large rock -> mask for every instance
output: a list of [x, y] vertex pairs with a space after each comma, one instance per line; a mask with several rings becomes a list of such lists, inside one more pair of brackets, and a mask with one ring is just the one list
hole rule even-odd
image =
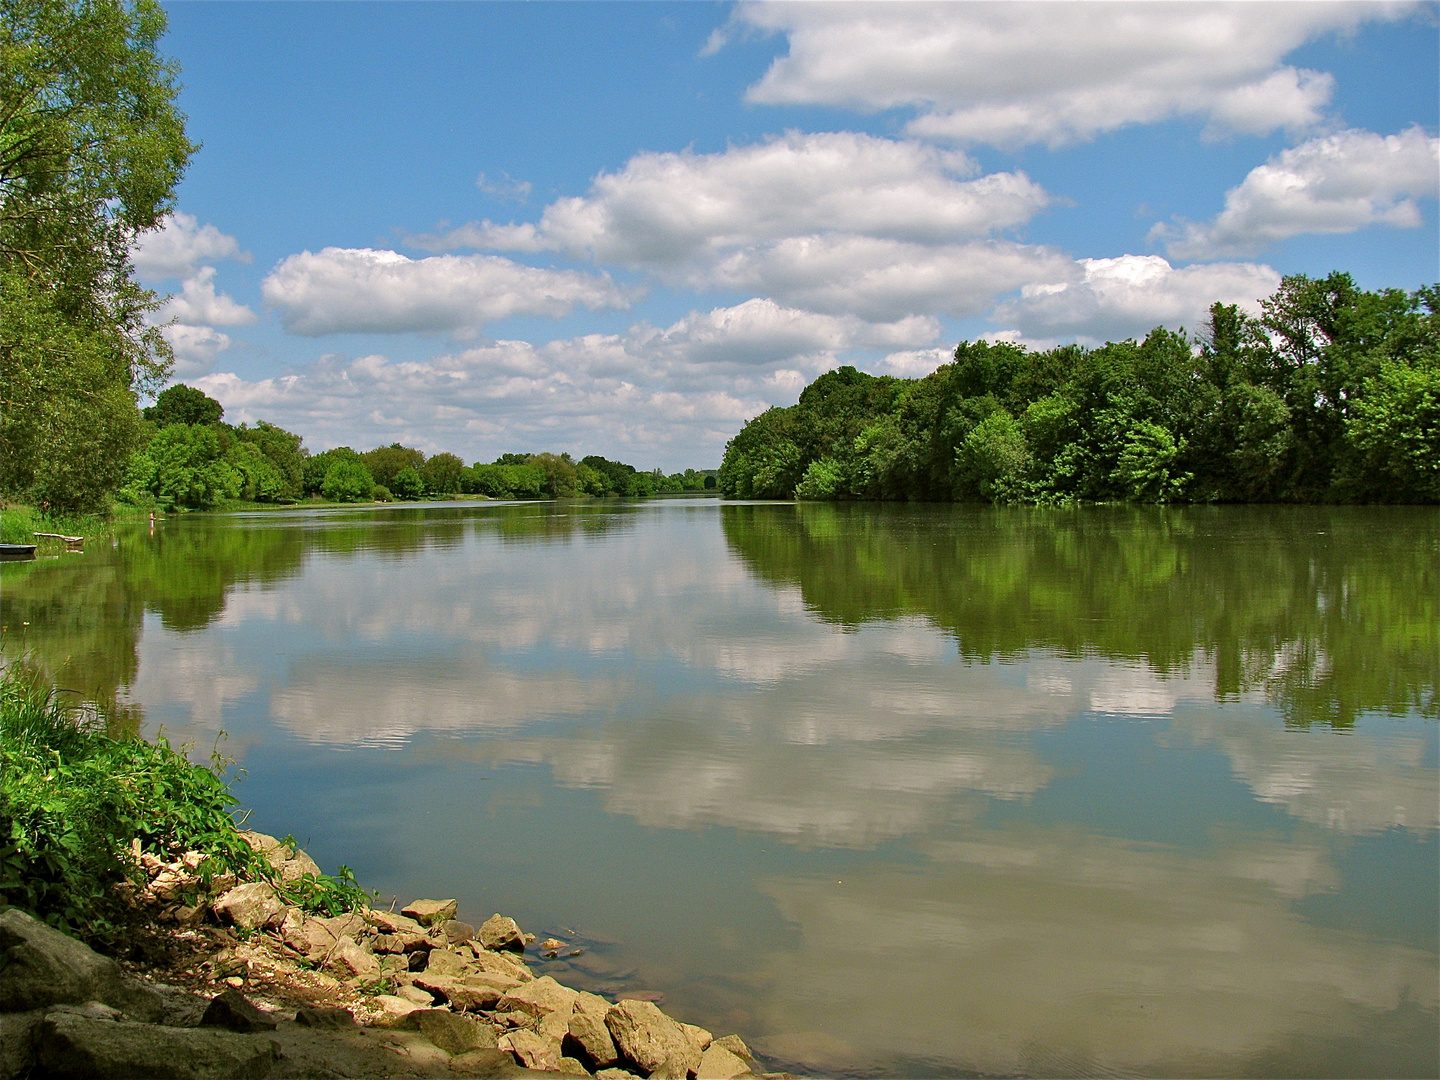
[[[619, 1059], [618, 1050], [604, 1022], [603, 1016], [598, 1018], [589, 1013], [577, 1011], [569, 1018], [568, 1033], [571, 1041], [596, 1068], [602, 1068], [616, 1064]], [[569, 1041], [565, 1048], [570, 1049]]]
[[499, 988], [482, 982], [447, 976], [432, 976], [427, 973], [420, 973], [411, 977], [414, 985], [435, 995], [441, 1000], [449, 1003], [455, 1010], [468, 1011], [494, 1008], [504, 992]]
[[525, 944], [525, 937], [515, 920], [496, 913], [481, 926], [476, 937], [486, 950], [523, 952]]
[[446, 949], [436, 949], [429, 952], [423, 971], [433, 976], [446, 976], [459, 977], [472, 967], [461, 955]]
[[719, 1046], [740, 1057], [751, 1065], [755, 1065], [755, 1055], [744, 1041], [738, 1035], [732, 1034], [714, 1040], [713, 1045]]
[[732, 1080], [751, 1072], [751, 1066], [748, 1061], [717, 1043], [712, 1043], [702, 1054], [696, 1073], [697, 1080]]
[[506, 953], [490, 952], [472, 941], [471, 948], [477, 968], [493, 974], [506, 976], [521, 982], [529, 982], [535, 979], [534, 975], [521, 959]]
[[562, 1054], [560, 1039], [521, 1029], [506, 1034], [498, 1040], [499, 1048], [512, 1051], [521, 1064], [529, 1068], [544, 1071], [558, 1071]]
[[479, 1049], [497, 1049], [497, 1036], [494, 1028], [488, 1023], [441, 1009], [419, 1009], [408, 1014], [399, 1024], [400, 1028], [419, 1031], [424, 1037], [441, 1049], [456, 1055]]
[[231, 889], [214, 902], [212, 909], [218, 919], [242, 929], [252, 930], [281, 925], [286, 916], [286, 908], [269, 884], [262, 882], [252, 882]]
[[579, 997], [578, 992], [560, 984], [550, 976], [544, 976], [510, 990], [499, 1002], [498, 1010], [520, 1012], [538, 1018], [558, 1012], [567, 1018], [565, 1027]]
[[55, 1013], [42, 1021], [36, 1034], [36, 1059], [40, 1075], [87, 1080], [118, 1080], [122, 1078], [149, 1078], [163, 1080], [247, 1080], [269, 1076], [279, 1057], [279, 1045], [266, 1035], [242, 1034], [207, 1028], [174, 1028], [86, 1018], [75, 1014]]
[[442, 900], [420, 899], [402, 909], [402, 914], [412, 919], [422, 926], [442, 925], [447, 921], [455, 919], [459, 905], [455, 899]]
[[93, 1000], [119, 1005], [126, 993], [121, 973], [115, 962], [98, 954], [82, 943], [44, 924], [15, 907], [0, 913], [0, 955], [4, 958], [3, 975], [0, 979], [0, 1011], [13, 1012], [43, 1008], [54, 1004], [83, 1002]]
[[330, 951], [328, 964], [337, 972], [346, 977], [361, 978], [376, 978], [380, 973], [380, 966], [374, 955], [349, 938], [339, 938]]
[[476, 929], [470, 924], [454, 919], [446, 921], [441, 927], [449, 944], [455, 944], [473, 939], [476, 934]]
[[376, 909], [372, 909], [363, 913], [364, 919], [384, 932], [394, 934], [423, 934], [423, 928], [417, 921], [407, 916]]
[[211, 1000], [200, 1020], [200, 1027], [217, 1027], [240, 1033], [252, 1033], [276, 1030], [277, 1022], [260, 1010], [237, 990], [229, 988]]
[[272, 868], [285, 883], [292, 883], [307, 874], [319, 877], [321, 872], [317, 864], [302, 850], [294, 848], [273, 837], [250, 830], [242, 830], [239, 835], [267, 860]]
[[697, 1068], [701, 1057], [701, 1051], [680, 1024], [664, 1014], [653, 1002], [627, 1000], [610, 1007], [605, 1018], [606, 1026], [622, 1054], [647, 1073], [653, 1072], [669, 1062], [673, 1068], [677, 1063], [690, 1072]]

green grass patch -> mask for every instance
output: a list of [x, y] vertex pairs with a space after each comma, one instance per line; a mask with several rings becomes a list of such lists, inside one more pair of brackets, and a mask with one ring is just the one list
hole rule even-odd
[[209, 855], [199, 870], [204, 883], [219, 873], [234, 873], [242, 880], [268, 880], [288, 902], [320, 914], [338, 914], [371, 901], [348, 870], [285, 884], [239, 834], [233, 814], [238, 802], [225, 779], [225, 762], [215, 753], [208, 764], [196, 764], [162, 737], [154, 741], [110, 735], [94, 709], [70, 702], [68, 694], [50, 688], [13, 661], [0, 676], [0, 891], [4, 901], [26, 909], [58, 928], [92, 940], [114, 938], [128, 915], [116, 885], [127, 880], [140, 885], [145, 879], [131, 845], [169, 861], [192, 849]]

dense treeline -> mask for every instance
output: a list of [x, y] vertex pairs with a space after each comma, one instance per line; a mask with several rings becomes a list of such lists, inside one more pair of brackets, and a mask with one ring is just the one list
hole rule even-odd
[[344, 446], [311, 456], [300, 436], [268, 423], [232, 426], [223, 422], [223, 406], [197, 389], [178, 383], [159, 394], [154, 405], [144, 410], [139, 449], [134, 453], [118, 497], [127, 503], [207, 508], [237, 499], [285, 504], [316, 497], [342, 502], [420, 498], [461, 494], [507, 499], [587, 496], [642, 496], [714, 489], [716, 475], [691, 469], [666, 476], [658, 470], [642, 472], [629, 465], [592, 455], [576, 463], [568, 454], [505, 454], [495, 462], [466, 465], [455, 454], [441, 452], [427, 458], [421, 450], [396, 443], [361, 453]]
[[1211, 307], [1208, 332], [1199, 338], [1158, 328], [1140, 342], [1129, 340], [1092, 349], [1074, 345], [1033, 352], [1015, 344], [961, 343], [952, 362], [920, 380], [873, 377], [848, 367], [825, 373], [802, 392], [797, 406], [771, 409], [750, 421], [727, 447], [718, 482], [726, 496], [747, 498], [950, 500], [1036, 503], [1083, 501], [1190, 502], [1437, 502], [1440, 494], [1440, 290], [1362, 292], [1346, 273], [1323, 278], [1287, 277], [1256, 319], [1222, 303]]

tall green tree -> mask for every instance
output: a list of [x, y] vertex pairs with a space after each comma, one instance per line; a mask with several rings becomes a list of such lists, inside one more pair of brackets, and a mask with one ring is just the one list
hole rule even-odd
[[151, 0], [0, 0], [0, 279], [5, 315], [0, 327], [0, 486], [7, 494], [29, 496], [64, 508], [99, 509], [121, 481], [127, 460], [141, 433], [135, 395], [160, 386], [174, 361], [160, 330], [148, 321], [160, 299], [135, 281], [128, 251], [138, 234], [156, 227], [173, 207], [174, 190], [196, 145], [186, 139], [183, 114], [175, 107], [177, 67], [156, 51], [165, 27], [165, 13]]

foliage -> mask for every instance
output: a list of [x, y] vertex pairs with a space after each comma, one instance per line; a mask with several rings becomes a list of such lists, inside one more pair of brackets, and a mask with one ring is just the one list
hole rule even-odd
[[465, 463], [457, 456], [447, 452], [442, 452], [429, 457], [420, 471], [426, 491], [437, 494], [454, 494], [461, 491], [461, 477]]
[[954, 361], [920, 380], [879, 379], [846, 367], [824, 374], [804, 390], [796, 406], [771, 409], [751, 420], [729, 444], [718, 476], [721, 490], [736, 498], [963, 500], [1057, 504], [1080, 500], [1148, 502], [1438, 502], [1440, 497], [1440, 330], [1436, 290], [1364, 292], [1344, 273], [1323, 279], [1288, 276], [1255, 319], [1225, 304], [1212, 306], [1207, 336], [1197, 340], [1158, 327], [1144, 338], [1089, 349], [1071, 345], [1034, 353], [1014, 344], [960, 343]]
[[269, 880], [286, 900], [322, 914], [339, 914], [369, 900], [346, 867], [335, 877], [306, 875], [297, 882], [284, 883], [237, 832], [231, 813], [237, 802], [223, 778], [223, 761], [213, 755], [209, 767], [193, 764], [162, 737], [153, 743], [134, 738], [112, 738], [93, 709], [64, 706], [59, 695], [11, 664], [0, 678], [0, 890], [5, 898], [69, 932], [104, 938], [114, 931], [118, 907], [114, 886], [140, 876], [130, 845], [168, 860], [192, 849], [208, 855], [199, 870], [205, 880], [220, 872]]
[[369, 499], [377, 485], [366, 467], [359, 461], [342, 457], [333, 461], [325, 473], [321, 486], [321, 492], [327, 499], [344, 502]]
[[405, 447], [398, 443], [393, 443], [388, 446], [376, 448], [360, 455], [361, 459], [373, 478], [375, 483], [380, 484], [399, 494], [395, 481], [397, 476], [403, 468], [409, 467], [419, 472], [425, 464], [425, 454], [416, 448]]
[[388, 486], [395, 497], [402, 499], [419, 499], [425, 492], [425, 484], [423, 478], [418, 470], [412, 466], [407, 465], [396, 473], [393, 479]]
[[0, 328], [0, 483], [9, 495], [25, 495], [67, 510], [100, 510], [122, 480], [128, 455], [141, 436], [135, 396], [160, 384], [172, 363], [170, 348], [147, 317], [158, 308], [159, 298], [134, 282], [128, 251], [137, 234], [159, 226], [194, 145], [184, 137], [184, 116], [174, 108], [176, 67], [158, 55], [155, 46], [165, 27], [164, 12], [153, 0], [4, 0], [0, 31], [0, 274], [5, 316]]
[[159, 428], [174, 423], [187, 424], [216, 424], [223, 418], [224, 410], [220, 403], [200, 390], [184, 384], [175, 384], [160, 392], [153, 405], [144, 409], [141, 415]]
[[[239, 496], [247, 483], [247, 475], [225, 458], [220, 427], [213, 425], [170, 424], [156, 432], [146, 448], [132, 458], [125, 486], [119, 495], [128, 501], [138, 503], [147, 495], [166, 505], [205, 510]], [[249, 458], [248, 464], [257, 476], [264, 459]]]

